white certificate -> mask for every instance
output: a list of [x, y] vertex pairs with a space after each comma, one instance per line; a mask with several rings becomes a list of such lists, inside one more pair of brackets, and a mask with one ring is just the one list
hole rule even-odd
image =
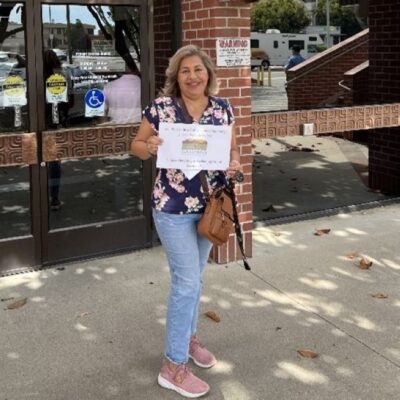
[[157, 156], [157, 167], [179, 169], [190, 179], [195, 175], [202, 170], [225, 170], [229, 167], [232, 127], [224, 125], [220, 126], [192, 124], [172, 123], [160, 123], [159, 130], [159, 137], [163, 139], [163, 143], [159, 146]]

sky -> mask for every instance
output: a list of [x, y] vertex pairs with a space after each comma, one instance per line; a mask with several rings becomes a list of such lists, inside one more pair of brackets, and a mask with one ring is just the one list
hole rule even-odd
[[[46, 23], [50, 22], [50, 14], [51, 18], [55, 22], [66, 23], [66, 5], [42, 5], [42, 14], [43, 22]], [[70, 5], [70, 20], [73, 24], [77, 19], [80, 19], [82, 23], [97, 25], [94, 19], [88, 10], [86, 6]], [[15, 7], [12, 12], [10, 18], [11, 21], [19, 23], [21, 22], [21, 15], [20, 11], [17, 15], [17, 7]]]
[[[42, 5], [42, 14], [43, 22], [50, 22], [50, 12], [51, 14], [51, 19], [57, 22], [66, 23], [67, 20], [66, 15], [66, 5]], [[96, 23], [93, 17], [88, 10], [86, 6], [70, 5], [70, 20], [74, 23], [76, 19], [80, 19], [82, 23], [86, 23], [96, 25]]]

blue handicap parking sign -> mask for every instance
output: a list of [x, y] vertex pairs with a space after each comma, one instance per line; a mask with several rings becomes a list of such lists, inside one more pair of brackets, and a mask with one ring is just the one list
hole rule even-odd
[[104, 96], [103, 92], [99, 89], [90, 89], [85, 95], [85, 103], [87, 107], [95, 109], [101, 107], [104, 103]]

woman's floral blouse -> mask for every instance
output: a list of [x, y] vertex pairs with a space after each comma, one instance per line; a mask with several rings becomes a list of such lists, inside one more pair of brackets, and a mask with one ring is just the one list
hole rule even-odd
[[[187, 179], [182, 171], [178, 169], [160, 169], [156, 178], [152, 195], [152, 207], [159, 211], [176, 214], [202, 213], [204, 210], [205, 200], [199, 174], [195, 175], [191, 180]], [[184, 111], [176, 99], [169, 97], [159, 97], [150, 103], [143, 112], [144, 115], [156, 132], [158, 132], [160, 122], [175, 123], [185, 123]], [[215, 97], [209, 97], [209, 103], [198, 123], [202, 124], [217, 125], [232, 125], [234, 121], [233, 111], [231, 105], [227, 100]], [[224, 171], [207, 171], [206, 174], [210, 192], [216, 188], [226, 184], [226, 176]]]

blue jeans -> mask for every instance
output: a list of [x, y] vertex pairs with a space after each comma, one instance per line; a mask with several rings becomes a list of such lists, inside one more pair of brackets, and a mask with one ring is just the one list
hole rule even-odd
[[188, 362], [190, 337], [196, 332], [202, 286], [202, 275], [212, 246], [211, 242], [198, 234], [196, 227], [202, 214], [169, 214], [153, 210], [153, 216], [158, 234], [167, 256], [171, 278], [171, 286], [168, 304], [166, 331], [165, 355], [168, 360], [177, 364], [182, 364]]

